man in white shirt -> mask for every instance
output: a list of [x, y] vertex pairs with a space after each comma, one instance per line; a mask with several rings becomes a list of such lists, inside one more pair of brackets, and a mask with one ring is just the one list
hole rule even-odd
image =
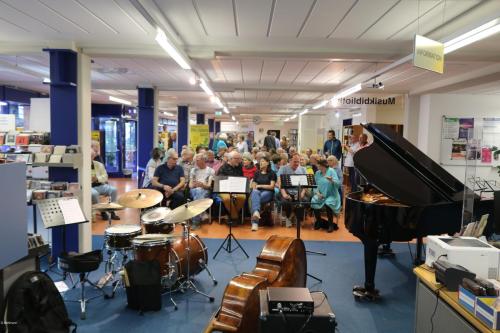
[[[92, 159], [91, 170], [92, 190], [91, 188], [92, 200], [92, 204], [97, 204], [99, 201], [99, 196], [101, 195], [110, 196], [111, 202], [115, 202], [117, 198], [117, 191], [115, 187], [107, 183], [108, 179], [108, 175], [106, 171], [105, 166], [101, 163], [95, 160], [96, 154], [95, 150], [91, 150], [91, 157]], [[111, 212], [111, 218], [114, 220], [120, 220], [120, 217], [115, 214], [115, 212]], [[102, 219], [107, 220], [108, 216], [106, 212], [102, 212], [101, 215]]]
[[[210, 190], [212, 186], [213, 178], [215, 174], [214, 170], [206, 165], [207, 156], [206, 153], [197, 153], [194, 158], [195, 167], [190, 170], [189, 185], [191, 197], [195, 200], [206, 198], [210, 197]], [[197, 216], [192, 219], [192, 229], [198, 229], [200, 225], [201, 221], [209, 218], [206, 212], [201, 215], [202, 216]]]
[[357, 183], [356, 170], [355, 172], [353, 157], [357, 150], [359, 150], [360, 146], [358, 141], [358, 137], [354, 135], [350, 135], [350, 144], [343, 147], [347, 150], [347, 153], [344, 162], [344, 167], [348, 170], [349, 178], [349, 183], [351, 188], [351, 192], [356, 191], [357, 189]]
[[273, 136], [275, 141], [275, 145], [276, 149], [280, 148], [281, 146], [280, 140], [276, 137], [276, 132], [273, 131], [272, 133], [272, 137]]

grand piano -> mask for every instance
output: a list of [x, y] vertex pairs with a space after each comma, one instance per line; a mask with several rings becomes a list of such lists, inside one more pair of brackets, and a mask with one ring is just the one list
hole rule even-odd
[[[417, 238], [417, 259], [421, 256], [422, 237], [447, 233], [452, 234], [461, 230], [463, 200], [465, 188], [463, 184], [387, 125], [369, 123], [362, 126], [373, 135], [373, 143], [354, 154], [354, 162], [356, 169], [368, 182], [363, 191], [349, 193], [346, 198], [345, 213], [346, 228], [363, 242], [364, 249], [365, 281], [364, 286], [354, 288], [354, 293], [359, 292], [375, 296], [379, 293], [375, 288], [374, 278], [376, 269], [378, 248], [380, 244], [387, 244], [393, 241], [408, 241]], [[474, 207], [482, 212], [489, 210], [478, 199]]]

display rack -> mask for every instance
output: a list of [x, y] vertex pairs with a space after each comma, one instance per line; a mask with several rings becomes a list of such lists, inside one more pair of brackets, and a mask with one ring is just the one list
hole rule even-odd
[[289, 145], [290, 147], [293, 146], [297, 147], [298, 143], [298, 129], [290, 129], [288, 133]]

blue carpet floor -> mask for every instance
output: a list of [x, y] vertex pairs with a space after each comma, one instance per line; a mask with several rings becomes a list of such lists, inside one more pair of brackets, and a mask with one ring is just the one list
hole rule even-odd
[[[377, 271], [377, 286], [381, 291], [383, 299], [375, 303], [369, 302], [356, 302], [351, 295], [352, 286], [363, 281], [363, 262], [362, 247], [361, 243], [307, 241], [306, 249], [326, 252], [327, 256], [308, 255], [308, 272], [324, 279], [323, 285], [309, 278], [307, 285], [311, 290], [323, 290], [329, 298], [330, 303], [337, 317], [339, 332], [371, 332], [400, 333], [413, 331], [414, 323], [415, 278], [412, 272], [411, 255], [407, 244], [393, 244], [397, 258], [379, 260]], [[232, 277], [242, 272], [251, 271], [255, 265], [255, 258], [261, 251], [265, 241], [246, 240], [240, 241], [251, 257], [247, 260], [239, 249], [230, 255], [222, 251], [215, 260], [211, 260], [221, 241], [217, 239], [204, 239], [209, 255], [209, 265], [218, 282], [214, 287], [205, 271], [195, 277], [200, 289], [215, 297], [215, 303], [210, 303], [200, 295], [188, 296], [180, 294], [174, 296], [179, 308], [176, 312], [164, 296], [163, 309], [157, 312], [149, 312], [141, 316], [135, 311], [126, 308], [126, 298], [124, 290], [119, 291], [113, 300], [99, 298], [89, 303], [87, 310], [87, 319], [83, 321], [79, 319], [79, 305], [75, 303], [66, 303], [71, 318], [77, 323], [79, 333], [93, 332], [119, 333], [132, 332], [203, 332], [209, 319], [219, 306], [225, 287]], [[94, 248], [100, 248], [103, 240], [101, 236], [94, 236]], [[78, 290], [73, 290], [66, 293], [67, 298], [78, 297]], [[91, 280], [96, 280], [102, 275], [102, 271], [91, 273]], [[89, 290], [89, 296], [97, 291]]]

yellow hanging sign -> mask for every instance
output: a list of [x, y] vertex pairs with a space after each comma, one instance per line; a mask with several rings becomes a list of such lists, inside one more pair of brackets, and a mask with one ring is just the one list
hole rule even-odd
[[207, 125], [191, 125], [190, 128], [190, 146], [193, 150], [194, 149], [199, 146], [208, 147], [210, 140], [209, 130], [209, 126]]
[[413, 62], [414, 66], [435, 72], [443, 74], [444, 70], [444, 44], [416, 34], [414, 44]]

